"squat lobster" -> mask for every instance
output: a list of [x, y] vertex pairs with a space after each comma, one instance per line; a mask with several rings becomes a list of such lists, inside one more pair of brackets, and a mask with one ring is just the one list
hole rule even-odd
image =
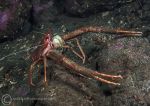
[[[83, 33], [90, 32], [99, 32], [104, 33], [117, 34], [129, 36], [141, 36], [142, 34], [142, 32], [132, 31], [127, 31], [118, 29], [114, 29], [112, 30], [100, 27], [95, 27], [89, 26], [91, 27], [83, 27], [78, 29], [74, 31], [64, 35], [60, 37], [61, 36], [54, 36], [52, 39], [52, 32], [46, 34], [41, 42], [42, 46], [36, 49], [31, 55], [32, 60], [33, 62], [30, 67], [29, 72], [29, 84], [33, 86], [34, 86], [33, 82], [32, 81], [32, 75], [35, 65], [40, 64], [43, 62], [44, 64], [44, 81], [46, 85], [47, 83], [46, 71], [47, 59], [51, 59], [55, 61], [57, 63], [64, 66], [64, 67], [68, 68], [73, 71], [74, 71], [78, 74], [81, 74], [85, 76], [96, 80], [105, 83], [115, 85], [120, 85], [120, 83], [119, 83], [112, 81], [118, 79], [122, 79], [124, 78], [120, 75], [111, 75], [98, 72], [79, 65], [65, 56], [61, 54], [59, 54], [56, 50], [57, 48], [64, 47], [69, 49], [80, 58], [81, 58], [84, 64], [85, 60], [85, 55], [82, 48], [81, 47], [78, 40], [76, 39], [78, 47], [79, 47], [80, 51], [80, 53], [76, 52], [72, 47], [65, 45], [65, 42], [71, 39], [75, 38]], [[107, 80], [103, 78], [109, 78], [112, 80]]]

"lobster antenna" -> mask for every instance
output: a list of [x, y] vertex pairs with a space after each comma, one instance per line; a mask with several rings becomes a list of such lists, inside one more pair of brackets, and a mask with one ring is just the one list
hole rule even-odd
[[44, 44], [40, 44], [42, 45], [39, 45], [27, 48], [27, 49], [22, 50], [18, 52], [14, 52], [2, 57], [1, 59], [0, 57], [0, 61], [1, 61], [10, 56], [15, 55], [22, 52], [31, 50], [32, 49], [42, 46]]
[[[36, 48], [43, 45], [42, 43], [41, 45], [39, 45], [27, 48], [27, 49], [22, 50], [18, 52], [14, 52], [2, 57], [1, 59], [0, 57], [0, 61], [1, 61], [10, 56], [15, 55], [22, 52], [31, 50], [32, 49]], [[38, 31], [37, 31], [33, 31], [40, 34], [44, 34], [42, 35], [46, 34]], [[52, 31], [50, 28], [48, 32]]]
[[[0, 58], [0, 62], [1, 61], [10, 56], [15, 55], [22, 52], [31, 50], [32, 49], [36, 48], [43, 45], [42, 43], [41, 45], [39, 45], [27, 48], [27, 49], [22, 50], [18, 52], [14, 52]], [[38, 31], [34, 31], [34, 32], [42, 34], [46, 34]]]
[[33, 32], [39, 33], [44, 35], [46, 33], [38, 32], [40, 31], [35, 31]]

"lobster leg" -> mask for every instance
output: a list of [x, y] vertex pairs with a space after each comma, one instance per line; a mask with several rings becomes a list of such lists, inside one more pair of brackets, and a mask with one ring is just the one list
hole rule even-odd
[[[67, 45], [63, 46], [63, 48], [67, 48], [67, 49], [70, 49], [74, 54], [77, 55], [78, 57], [83, 60], [83, 57], [71, 47]], [[83, 62], [84, 62], [84, 61]]]
[[47, 69], [46, 71], [47, 64], [47, 60], [46, 56], [43, 57], [44, 61], [44, 82], [46, 87], [48, 85], [47, 78]]
[[77, 38], [76, 37], [76, 41], [81, 53], [83, 58], [82, 61], [83, 59], [83, 63], [85, 63], [85, 54], [81, 46], [80, 45], [80, 44]]
[[35, 65], [39, 63], [38, 62], [42, 59], [39, 59], [37, 60], [31, 64], [29, 71], [29, 75], [28, 73], [29, 77], [29, 85], [34, 86], [35, 86], [32, 81], [32, 75]]
[[71, 47], [67, 45], [63, 46], [63, 48], [65, 48], [69, 49], [76, 55], [81, 59], [82, 59], [84, 65], [85, 61], [85, 54], [81, 46], [80, 45], [79, 41], [78, 40], [77, 38], [76, 41], [76, 42], [79, 49], [81, 53], [80, 55], [78, 52], [77, 52]]

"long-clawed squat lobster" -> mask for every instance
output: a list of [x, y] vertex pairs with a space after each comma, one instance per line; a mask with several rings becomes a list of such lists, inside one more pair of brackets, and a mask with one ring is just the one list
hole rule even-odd
[[[47, 60], [47, 59], [51, 59], [58, 63], [58, 64], [62, 65], [67, 68], [68, 68], [73, 71], [74, 71], [78, 74], [84, 75], [84, 76], [95, 79], [95, 80], [100, 81], [104, 83], [115, 85], [120, 85], [120, 83], [119, 83], [112, 81], [118, 79], [122, 79], [124, 78], [120, 75], [112, 75], [101, 73], [97, 71], [89, 69], [85, 67], [79, 65], [73, 61], [69, 59], [65, 56], [56, 52], [56, 49], [62, 47], [68, 48], [69, 49], [80, 58], [83, 60], [83, 64], [85, 61], [85, 55], [77, 39], [76, 40], [81, 53], [77, 53], [72, 47], [65, 45], [65, 42], [78, 36], [84, 33], [89, 32], [97, 32], [114, 34], [118, 34], [128, 36], [141, 36], [142, 34], [142, 32], [132, 31], [128, 31], [117, 29], [107, 29], [100, 27], [95, 27], [89, 26], [91, 27], [83, 27], [78, 29], [63, 36], [54, 36], [52, 39], [52, 32], [46, 34], [41, 42], [42, 46], [36, 49], [31, 55], [33, 62], [30, 67], [29, 72], [29, 84], [33, 86], [35, 85], [32, 82], [32, 75], [35, 65], [36, 65], [43, 62], [44, 64], [44, 83], [47, 84], [46, 70]], [[112, 80], [107, 80], [103, 78], [109, 78]]]

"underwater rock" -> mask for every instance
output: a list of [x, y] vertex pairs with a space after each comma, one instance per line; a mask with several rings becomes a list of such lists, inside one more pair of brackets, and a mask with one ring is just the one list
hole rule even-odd
[[[106, 11], [114, 9], [115, 7], [127, 3], [127, 1], [125, 0], [118, 1], [118, 0], [93, 0], [95, 1], [89, 0], [65, 0], [61, 1], [63, 0], [59, 1], [61, 0], [56, 0], [56, 1], [58, 8], [61, 8], [61, 11], [63, 6], [64, 8], [63, 10], [68, 14], [74, 16], [82, 17], [86, 17], [90, 15], [90, 14], [94, 14], [98, 12]], [[132, 2], [132, 1], [133, 0], [129, 1]]]
[[[107, 98], [106, 99], [107, 102], [110, 102], [110, 105], [129, 106], [133, 105], [134, 106], [146, 106], [150, 103], [148, 102], [147, 101], [148, 96], [147, 94], [149, 90], [149, 86], [148, 82], [150, 79], [150, 74], [149, 70], [150, 66], [150, 56], [149, 52], [150, 48], [148, 40], [145, 38], [121, 38], [109, 43], [108, 44], [108, 48], [101, 51], [101, 55], [97, 56], [100, 58], [94, 57], [96, 58], [100, 68], [104, 71], [111, 74], [116, 73], [121, 74], [124, 78], [121, 82], [121, 86], [113, 92], [111, 96], [111, 100]], [[102, 87], [104, 86], [99, 86]]]
[[[55, 73], [52, 79], [49, 79], [49, 85], [47, 88], [39, 87], [35, 91], [38, 98], [46, 98], [49, 100], [39, 100], [35, 102], [36, 106], [44, 105], [49, 106], [58, 105], [56, 106], [61, 106], [63, 105], [68, 106], [72, 105], [73, 106], [81, 106], [79, 105], [93, 106], [91, 105], [97, 106], [101, 105], [104, 106], [115, 105], [124, 106], [122, 105], [129, 106], [146, 106], [149, 104], [148, 99], [149, 97], [147, 93], [149, 92], [149, 86], [150, 74], [149, 70], [150, 66], [149, 67], [150, 59], [150, 55], [148, 51], [150, 50], [149, 43], [147, 39], [145, 38], [121, 38], [111, 42], [107, 42], [107, 47], [99, 49], [98, 51], [93, 51], [92, 56], [91, 63], [88, 64], [96, 63], [97, 61], [98, 66], [97, 70], [104, 73], [113, 74], [121, 74], [124, 78], [120, 81], [121, 85], [119, 86], [114, 86], [103, 84], [100, 82], [94, 81], [75, 74], [70, 74], [68, 70], [59, 66], [51, 68], [48, 68], [48, 72], [52, 71], [52, 69]], [[100, 40], [100, 46], [102, 42]], [[98, 46], [98, 41], [97, 44]]]
[[6, 29], [8, 24], [8, 21], [10, 17], [10, 11], [8, 10], [4, 10], [6, 11], [0, 12], [0, 29], [1, 31]]
[[[17, 87], [13, 87], [14, 90], [6, 82], [0, 83], [1, 90], [0, 94], [9, 93], [18, 95], [26, 97], [32, 97], [36, 100], [21, 101], [17, 101], [16, 106], [24, 106], [28, 105], [39, 106], [43, 105], [50, 106], [68, 105], [77, 106], [83, 105], [90, 106], [108, 106], [112, 105], [125, 106], [148, 106], [150, 103], [150, 70], [150, 47], [148, 39], [144, 37], [132, 37], [112, 39], [114, 35], [103, 34], [101, 33], [89, 33], [79, 39], [87, 57], [86, 64], [82, 65], [104, 73], [116, 75], [121, 74], [125, 78], [120, 81], [121, 85], [116, 87], [108, 85], [86, 78], [70, 73], [70, 70], [68, 70], [63, 67], [59, 66], [52, 61], [52, 63], [48, 64], [47, 73], [51, 72], [54, 74], [47, 74], [48, 81], [49, 83], [47, 89], [40, 85], [43, 81], [42, 78], [38, 79], [38, 75], [37, 71], [34, 71], [33, 80], [37, 85], [36, 87], [32, 89], [28, 88], [27, 82], [28, 78], [28, 69], [31, 64], [28, 59], [22, 59], [18, 58], [24, 56], [19, 53], [4, 59], [1, 63], [2, 68], [0, 68], [1, 76], [0, 75], [2, 81], [4, 76], [2, 75], [6, 73], [6, 69], [2, 67], [7, 67], [11, 71], [13, 75], [11, 75], [19, 85], [19, 89], [17, 85]], [[103, 14], [96, 14], [95, 16], [91, 16], [87, 21], [87, 18], [80, 18], [75, 22], [70, 23], [70, 17], [66, 19], [68, 23], [63, 22], [67, 29], [66, 32], [69, 30], [73, 30], [76, 28], [87, 25], [96, 25], [114, 28], [119, 27], [124, 27], [130, 30], [135, 29], [140, 31], [142, 26], [149, 27], [149, 23], [148, 19], [144, 22], [144, 18], [141, 17], [147, 17], [149, 12], [147, 1], [149, 0], [144, 0], [145, 4], [143, 7], [146, 8], [144, 14], [138, 15], [141, 14], [141, 6], [136, 2], [133, 3], [133, 5], [129, 4], [119, 8], [113, 10]], [[14, 42], [4, 43], [5, 46], [1, 46], [2, 51], [0, 56], [4, 56], [9, 52], [15, 51], [20, 52], [20, 47], [27, 44], [27, 48], [34, 44], [42, 35], [32, 32], [32, 34], [28, 34], [27, 37], [21, 38], [19, 42], [14, 40]], [[35, 18], [34, 18], [36, 23], [40, 23], [41, 19], [47, 23], [50, 23], [46, 16], [47, 13], [52, 14], [48, 12], [51, 7], [47, 7], [47, 1], [40, 1], [43, 3], [34, 3], [33, 7]], [[57, 22], [52, 24], [52, 28], [56, 31], [53, 32], [59, 32], [63, 20]], [[64, 54], [73, 59], [79, 64], [81, 63], [80, 59], [76, 58], [71, 52]], [[97, 37], [97, 36], [101, 37], [104, 36], [104, 38], [96, 39], [96, 43], [91, 41], [92, 37]], [[42, 11], [43, 18], [39, 18]], [[144, 34], [149, 37], [149, 32]], [[19, 66], [21, 70], [16, 69]], [[111, 40], [108, 38], [112, 35]], [[52, 68], [48, 66], [52, 64]], [[43, 67], [41, 67], [41, 71], [43, 71]], [[37, 84], [38, 80], [39, 81], [41, 82]], [[3, 13], [4, 10], [0, 12]], [[42, 30], [44, 33], [46, 32]], [[20, 45], [19, 47], [16, 45]], [[16, 86], [16, 84], [12, 85]], [[144, 6], [147, 5], [147, 7]], [[20, 102], [20, 104], [17, 103]]]
[[2, 5], [3, 9], [0, 10], [0, 43], [4, 42], [8, 40], [13, 40], [19, 37], [19, 36], [23, 36], [28, 33], [32, 30], [33, 26], [35, 26], [40, 23], [50, 21], [54, 21], [56, 20], [57, 10], [53, 5], [53, 0], [45, 1], [46, 2], [40, 1], [32, 1], [28, 0], [24, 1], [18, 0], [13, 0], [11, 1], [3, 1], [4, 4], [10, 4], [8, 5]]
[[[4, 10], [1, 10], [0, 13], [0, 31], [5, 30], [6, 30], [7, 26], [8, 28], [8, 24], [12, 19], [13, 17], [12, 16], [16, 10], [18, 3], [18, 1], [13, 0], [8, 2], [10, 6], [8, 7], [4, 7], [3, 6]], [[4, 2], [4, 4], [5, 4], [5, 3]], [[6, 4], [7, 4], [7, 3], [6, 2]]]
[[[12, 40], [18, 37], [19, 36], [24, 35], [21, 32], [25, 29], [22, 27], [26, 26], [28, 20], [29, 8], [32, 6], [30, 6], [28, 1], [12, 0], [9, 1], [3, 1], [4, 4], [8, 4], [6, 5], [2, 5], [2, 9], [0, 11], [0, 43], [3, 42], [7, 41], [8, 40]], [[0, 5], [1, 7], [1, 3]]]
[[30, 11], [30, 17], [31, 15], [30, 19], [31, 23], [35, 25], [42, 24], [40, 23], [45, 22], [49, 21], [54, 22], [56, 20], [57, 10], [54, 5], [54, 4], [53, 0], [49, 0], [42, 2], [44, 1], [41, 0], [37, 1], [32, 1], [32, 7]]
[[[70, 73], [66, 72], [70, 70], [66, 70], [60, 67], [54, 68], [53, 66], [54, 73], [55, 71], [55, 76], [50, 80], [49, 81], [49, 86], [46, 88], [42, 87], [38, 87], [36, 90], [36, 96], [37, 98], [41, 98], [44, 100], [38, 100], [35, 105], [36, 106], [42, 106], [40, 105], [49, 106], [82, 106], [80, 105], [87, 106], [93, 106], [91, 105], [97, 106], [98, 104], [100, 105], [104, 99], [100, 97], [103, 95], [102, 92], [100, 92], [99, 88], [98, 88], [96, 83], [92, 83], [94, 82], [91, 80], [87, 81], [87, 79], [83, 77], [79, 76], [77, 76], [74, 74], [68, 74]], [[52, 71], [52, 68], [51, 70], [48, 71]]]

